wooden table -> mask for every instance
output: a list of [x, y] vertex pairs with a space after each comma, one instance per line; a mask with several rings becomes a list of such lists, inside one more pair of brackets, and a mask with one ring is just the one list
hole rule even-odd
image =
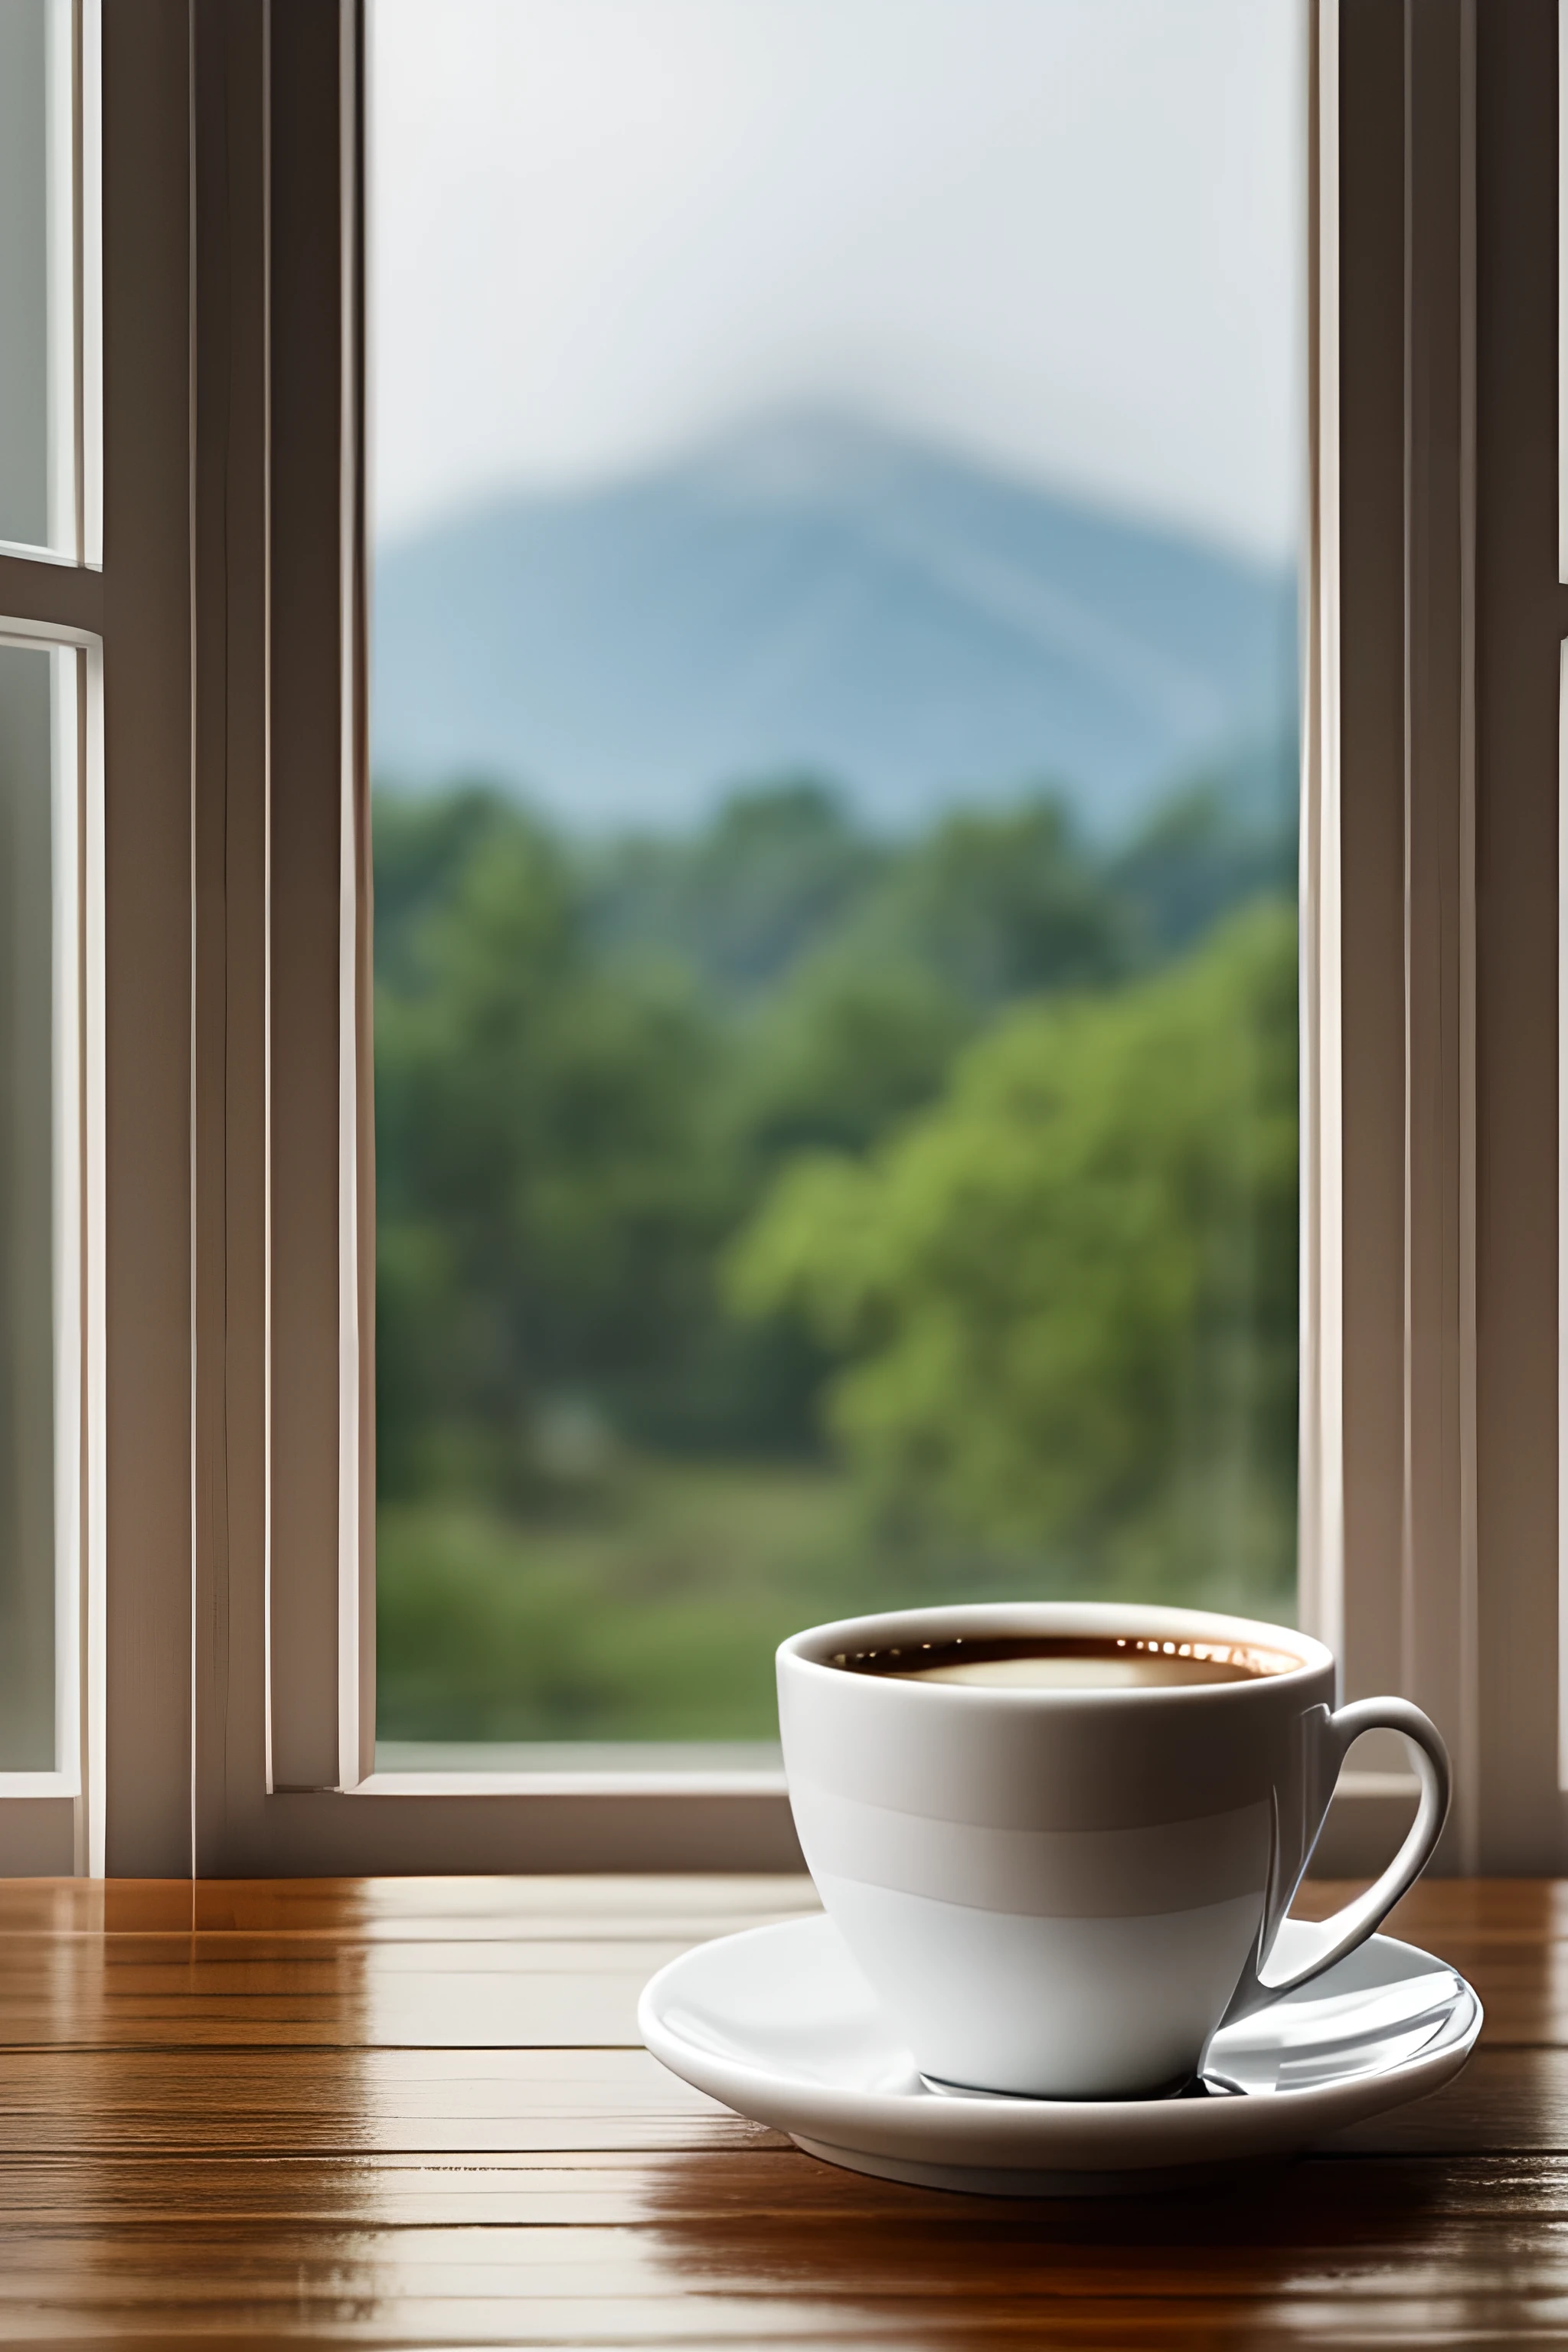
[[[802, 1880], [681, 1879], [0, 1884], [0, 2138], [4, 2147], [0, 2342], [74, 2343], [595, 2346], [1386, 2345], [1568, 2343], [1568, 1882], [1436, 1882], [1416, 1889], [1396, 1923], [1468, 1974], [1488, 2009], [1484, 2042], [1457, 2084], [1239, 2192], [1056, 2203], [985, 2200], [886, 2186], [820, 2165], [671, 2079], [637, 2044], [633, 2007], [646, 1976], [692, 1941], [813, 1905]], [[1315, 1885], [1305, 1907], [1327, 1910], [1344, 1890]]]

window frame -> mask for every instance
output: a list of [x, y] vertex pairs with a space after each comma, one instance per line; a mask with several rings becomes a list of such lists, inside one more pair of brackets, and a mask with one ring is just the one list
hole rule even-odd
[[90, 1632], [100, 1620], [103, 1562], [102, 1466], [102, 660], [98, 635], [59, 621], [0, 614], [0, 646], [75, 655], [70, 672], [71, 736], [53, 789], [61, 797], [52, 826], [57, 900], [69, 903], [68, 929], [54, 944], [59, 1059], [55, 1068], [57, 1227], [52, 1240], [55, 1335], [54, 1759], [50, 1769], [0, 1770], [0, 1868], [87, 1871], [92, 1865], [89, 1793], [98, 1768], [96, 1687], [102, 1657]]
[[[0, 611], [100, 637], [104, 666], [103, 1209], [100, 1447], [104, 1573], [88, 1609], [90, 1770], [41, 1844], [0, 1784], [0, 1865], [134, 1874], [796, 1867], [799, 1853], [778, 1777], [378, 1776], [374, 1768], [374, 1212], [365, 685], [363, 1], [144, 0], [103, 23], [103, 570], [0, 554]], [[1556, 310], [1557, 10], [1550, 0], [1479, 12], [1472, 0], [1308, 0], [1310, 484], [1303, 646], [1301, 1617], [1340, 1652], [1346, 1696], [1400, 1689], [1433, 1711], [1456, 1748], [1458, 1800], [1439, 1867], [1550, 1871], [1565, 1846], [1557, 1778], [1557, 649], [1568, 628], [1556, 561]], [[1404, 1776], [1384, 1769], [1349, 1776], [1320, 1864], [1355, 1870], [1386, 1856]]]
[[1303, 1607], [1340, 1655], [1346, 1695], [1404, 1691], [1440, 1722], [1456, 1757], [1455, 1803], [1436, 1865], [1448, 1871], [1550, 1872], [1561, 1866], [1568, 1822], [1558, 1789], [1557, 1121], [1557, 669], [1568, 604], [1557, 583], [1557, 20], [1552, 0], [1481, 10], [1470, 0], [1327, 0], [1319, 9], [1315, 552], [1303, 887], [1307, 1085], [1304, 1093]]
[[68, 436], [49, 458], [48, 507], [66, 520], [58, 542], [0, 541], [0, 644], [75, 655], [70, 768], [57, 776], [55, 888], [70, 909], [68, 933], [55, 941], [60, 1058], [56, 1070], [57, 1228], [54, 1242], [56, 1492], [54, 1757], [51, 1769], [0, 1772], [0, 1869], [15, 1872], [85, 1872], [101, 1861], [91, 1838], [101, 1777], [102, 1597], [104, 1567], [103, 1356], [103, 738], [100, 544], [100, 10], [97, 0], [66, 0], [53, 8], [46, 37], [51, 55], [50, 136], [70, 139], [69, 236], [50, 223], [47, 266], [50, 398], [67, 407]]

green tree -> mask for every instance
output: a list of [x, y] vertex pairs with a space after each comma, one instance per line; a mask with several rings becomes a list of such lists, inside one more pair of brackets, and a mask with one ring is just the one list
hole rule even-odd
[[1061, 1578], [1151, 1591], [1277, 1593], [1288, 1587], [1292, 1538], [1296, 1385], [1296, 975], [1291, 913], [1273, 904], [1237, 917], [1186, 962], [1112, 994], [1027, 1004], [1006, 1015], [961, 1058], [942, 1100], [867, 1160], [816, 1154], [788, 1169], [731, 1255], [731, 1295], [742, 1313], [795, 1318], [842, 1360], [828, 1396], [829, 1423], [851, 1458], [886, 1496], [991, 1542], [1045, 1550]]
[[375, 966], [378, 979], [406, 988], [417, 982], [418, 942], [426, 918], [450, 898], [467, 869], [490, 842], [505, 839], [517, 825], [516, 801], [491, 783], [472, 781], [458, 782], [429, 797], [394, 788], [377, 791], [374, 813]]
[[744, 1029], [730, 1087], [731, 1117], [758, 1176], [766, 1176], [784, 1157], [814, 1146], [860, 1151], [934, 1097], [956, 1053], [978, 1025], [975, 1009], [927, 969], [909, 959], [864, 957], [841, 949], [808, 961], [762, 1003]]
[[1126, 906], [1142, 960], [1158, 963], [1194, 943], [1227, 911], [1252, 898], [1293, 894], [1297, 847], [1293, 808], [1289, 823], [1271, 825], [1247, 822], [1237, 807], [1234, 781], [1222, 776], [1201, 779], [1157, 805], [1106, 867], [1106, 881]]
[[584, 950], [571, 870], [552, 839], [515, 809], [476, 830], [443, 895], [427, 905], [402, 943], [397, 971], [383, 978], [376, 1002], [380, 1409], [388, 1490], [450, 1474], [491, 1490], [525, 1486], [544, 1410], [564, 1399], [589, 1400], [613, 1417], [640, 1380], [657, 1381], [695, 1300], [710, 1295], [710, 1265], [728, 1208], [724, 1172], [709, 1149], [716, 1040], [690, 991], [668, 976], [604, 972]]
[[691, 837], [630, 835], [588, 863], [588, 922], [594, 941], [613, 952], [675, 957], [718, 990], [744, 997], [764, 990], [841, 930], [887, 866], [890, 853], [856, 826], [837, 790], [814, 778], [785, 778], [731, 793], [710, 824]]
[[1052, 989], [1100, 985], [1122, 977], [1130, 966], [1132, 937], [1126, 908], [1080, 839], [1065, 803], [1045, 793], [1001, 809], [964, 809], [943, 817], [894, 862], [849, 943], [864, 955], [915, 961], [975, 1005], [990, 1008], [1015, 998]]

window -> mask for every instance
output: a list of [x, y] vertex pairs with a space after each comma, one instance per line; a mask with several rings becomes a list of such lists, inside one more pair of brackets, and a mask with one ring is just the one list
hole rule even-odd
[[0, 1390], [0, 1772], [63, 1780], [76, 1776], [78, 1709], [74, 1666], [81, 1550], [81, 1241], [80, 822], [86, 778], [81, 735], [89, 726], [85, 656], [39, 638], [0, 635], [0, 873], [5, 874], [4, 959], [0, 970], [0, 1325], [5, 1336]]
[[1294, 1610], [1297, 1286], [1295, 884], [1306, 42], [1296, 0], [656, 0], [636, 12], [590, 0], [375, 0], [371, 23], [372, 761], [375, 878], [378, 1763], [391, 1769], [771, 1762], [773, 1646], [799, 1624], [923, 1597], [1138, 1591], [1286, 1615]]
[[102, 1424], [90, 1338], [99, 1307], [101, 1028], [98, 1016], [100, 709], [98, 640], [63, 570], [97, 558], [96, 10], [64, 0], [7, 0], [0, 18], [0, 1781], [5, 1864], [15, 1868], [89, 1860], [84, 1837], [88, 1660], [81, 1635], [101, 1573], [97, 1467]]
[[[0, 1772], [0, 1864], [126, 1872], [788, 1865], [795, 1853], [782, 1790], [765, 1771], [377, 1771], [374, 863], [395, 839], [372, 821], [373, 687], [365, 308], [378, 232], [363, 209], [369, 63], [360, 7], [190, 9], [176, 0], [106, 12], [101, 29], [102, 201], [97, 196], [99, 33], [93, 7], [3, 0], [0, 103], [26, 118], [1, 144], [0, 708], [5, 810], [26, 811], [37, 876], [0, 971], [39, 971], [47, 888], [48, 1039], [36, 987], [13, 1027], [0, 984], [0, 1118], [26, 1129], [0, 1202], [0, 1288], [26, 1376], [0, 1399], [0, 1465], [26, 1411], [53, 1418], [54, 1476], [0, 1576], [0, 1608], [28, 1615], [30, 1732]], [[1556, 563], [1555, 9], [1314, 0], [1306, 96], [1310, 410], [1302, 706], [1300, 1607], [1341, 1648], [1348, 1693], [1405, 1689], [1455, 1742], [1460, 1787], [1449, 1860], [1499, 1870], [1552, 1868], [1562, 1853], [1557, 1765], [1557, 734], [1563, 612]], [[599, 1450], [611, 1412], [569, 1367], [528, 1438], [563, 1470]], [[1352, 1791], [1336, 1859], [1385, 1853], [1395, 1789], [1373, 1768]], [[43, 1167], [37, 1107], [48, 1061], [51, 1197], [18, 1254], [12, 1210]]]
[[90, 373], [95, 327], [90, 245], [78, 237], [77, 223], [92, 196], [92, 142], [77, 137], [83, 112], [91, 113], [96, 79], [92, 18], [67, 0], [8, 0], [0, 25], [0, 294], [8, 327], [0, 364], [0, 541], [71, 559], [94, 548], [97, 515], [85, 475], [96, 469], [90, 418], [79, 431], [79, 400]]

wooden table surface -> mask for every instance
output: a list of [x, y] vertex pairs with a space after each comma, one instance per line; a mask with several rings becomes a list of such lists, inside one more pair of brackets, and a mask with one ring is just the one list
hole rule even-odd
[[[1124, 2200], [1000, 2201], [898, 2188], [826, 2168], [673, 2080], [638, 2045], [634, 2002], [649, 1973], [694, 1941], [815, 1905], [805, 1881], [716, 1878], [146, 1883], [0, 1882], [0, 2142], [4, 2148], [0, 2343], [575, 2347], [1568, 2344], [1568, 1882], [1431, 1882], [1407, 1899], [1395, 1926], [1463, 1969], [1487, 2005], [1485, 2037], [1464, 2075], [1440, 2094], [1239, 2189]], [[1300, 1907], [1326, 1911], [1344, 1891], [1316, 1884]]]

